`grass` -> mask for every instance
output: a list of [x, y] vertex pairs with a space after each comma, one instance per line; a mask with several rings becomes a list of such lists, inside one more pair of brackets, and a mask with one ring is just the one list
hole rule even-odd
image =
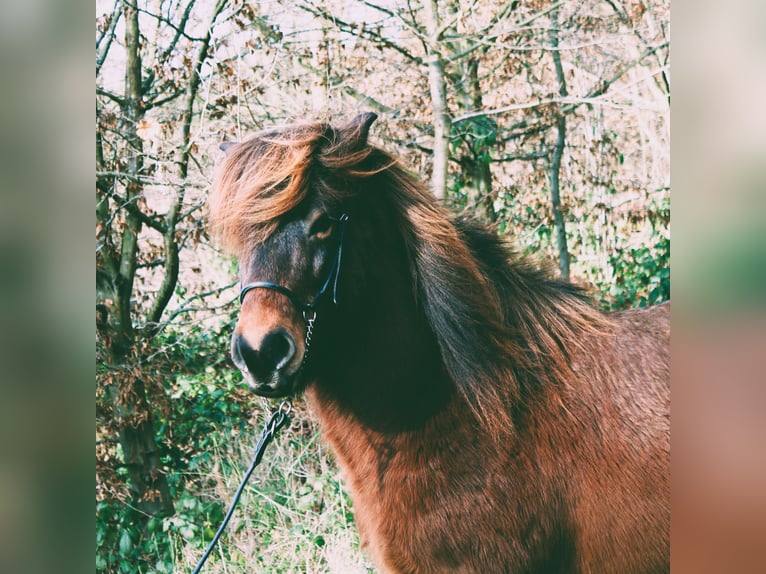
[[[204, 573], [312, 573], [359, 574], [373, 572], [369, 561], [359, 549], [359, 538], [354, 522], [350, 499], [343, 488], [341, 477], [329, 451], [321, 442], [318, 431], [302, 403], [296, 401], [290, 425], [284, 428], [269, 446], [260, 465], [255, 469], [227, 528], [203, 569]], [[246, 430], [234, 436], [221, 435], [214, 438], [212, 453], [196, 471], [195, 487], [189, 494], [192, 500], [219, 503], [226, 511], [252, 459], [254, 445], [273, 406], [263, 401], [263, 408], [258, 408]], [[184, 538], [179, 524], [167, 531], [172, 538], [175, 572], [191, 572], [205, 549], [198, 540]], [[219, 524], [205, 524], [205, 546]]]

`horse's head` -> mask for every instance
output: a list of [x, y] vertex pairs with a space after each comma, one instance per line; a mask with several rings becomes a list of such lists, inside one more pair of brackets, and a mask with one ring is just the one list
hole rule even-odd
[[345, 228], [349, 219], [344, 210], [344, 189], [335, 164], [342, 157], [349, 157], [366, 146], [367, 134], [375, 114], [364, 114], [338, 130], [319, 124], [287, 128], [257, 135], [247, 142], [222, 146], [227, 155], [210, 197], [211, 220], [221, 236], [238, 252], [240, 261], [241, 311], [232, 337], [231, 356], [252, 389], [262, 396], [279, 397], [291, 394], [301, 387], [303, 370], [308, 356], [314, 320], [329, 311], [335, 302], [338, 277], [341, 272]]
[[341, 262], [346, 214], [336, 216], [319, 206], [311, 206], [305, 215], [293, 218], [283, 224], [266, 240], [255, 249], [247, 262], [243, 262], [240, 273], [242, 310], [232, 338], [231, 355], [235, 364], [243, 373], [250, 386], [259, 394], [274, 397], [287, 395], [296, 390], [302, 368], [308, 356], [314, 322], [319, 312], [337, 300], [336, 291]]

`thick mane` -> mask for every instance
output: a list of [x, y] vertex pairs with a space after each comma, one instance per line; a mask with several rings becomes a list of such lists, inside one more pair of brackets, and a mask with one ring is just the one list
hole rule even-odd
[[586, 352], [588, 335], [607, 332], [613, 325], [609, 317], [592, 306], [586, 293], [575, 285], [551, 279], [548, 271], [535, 268], [515, 254], [503, 239], [472, 221], [458, 218], [456, 224], [463, 238], [477, 259], [484, 275], [500, 295], [503, 320], [506, 330], [506, 336], [515, 341], [514, 352], [509, 358], [515, 383], [519, 385], [519, 398], [523, 401], [540, 390], [542, 385], [562, 386], [573, 379], [570, 360], [573, 349]]
[[584, 344], [584, 335], [605, 329], [609, 323], [607, 317], [589, 305], [583, 293], [574, 286], [548, 279], [545, 272], [534, 269], [515, 256], [503, 240], [482, 226], [461, 218], [455, 218], [413, 177], [396, 164], [377, 176], [385, 180], [386, 197], [397, 205], [405, 221], [404, 233], [410, 246], [415, 281], [427, 317], [440, 346], [443, 362], [456, 385], [474, 411], [493, 434], [513, 431], [512, 413], [539, 391], [542, 385], [560, 386], [573, 379], [564, 341], [572, 348]]
[[315, 191], [326, 197], [342, 197], [346, 189], [342, 186], [319, 185], [323, 181], [314, 175], [329, 170], [342, 177], [363, 177], [370, 174], [360, 173], [354, 169], [372, 152], [372, 148], [366, 145], [349, 149], [347, 137], [327, 124], [305, 123], [259, 132], [244, 142], [227, 146], [227, 156], [217, 170], [208, 200], [209, 218], [213, 233], [226, 248], [235, 254], [264, 241], [274, 230], [280, 218], [295, 209], [307, 196], [311, 184]]

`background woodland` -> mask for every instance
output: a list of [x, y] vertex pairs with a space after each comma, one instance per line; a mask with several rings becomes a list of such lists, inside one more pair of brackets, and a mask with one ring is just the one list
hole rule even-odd
[[[210, 243], [205, 228], [205, 199], [222, 141], [243, 139], [259, 129], [303, 118], [341, 122], [367, 110], [380, 115], [372, 130], [373, 143], [394, 152], [449, 206], [484, 220], [512, 240], [520, 254], [560, 276], [590, 287], [595, 303], [610, 310], [666, 301], [670, 294], [669, 7], [667, 0], [515, 0], [505, 3], [482, 0], [264, 0], [97, 0], [96, 27], [96, 361], [96, 569], [105, 573], [190, 571], [217, 527], [249, 459], [256, 435], [271, 406], [239, 387], [240, 376], [227, 361], [228, 340], [236, 311], [235, 264]], [[371, 572], [358, 546], [351, 509], [335, 465], [298, 400], [299, 415], [254, 477], [221, 545], [207, 567], [207, 572]]]

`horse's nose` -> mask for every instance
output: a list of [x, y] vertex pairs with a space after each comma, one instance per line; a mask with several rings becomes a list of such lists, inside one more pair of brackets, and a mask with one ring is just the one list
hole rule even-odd
[[294, 340], [287, 332], [280, 328], [267, 334], [261, 342], [259, 348], [254, 348], [245, 337], [235, 334], [232, 343], [232, 358], [237, 367], [248, 372], [256, 379], [267, 378], [286, 367], [295, 355], [296, 347]]

